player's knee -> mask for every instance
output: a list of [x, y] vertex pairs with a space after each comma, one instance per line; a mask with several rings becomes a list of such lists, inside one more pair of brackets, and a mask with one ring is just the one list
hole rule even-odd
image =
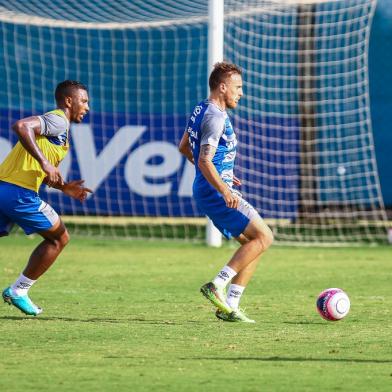
[[258, 242], [260, 250], [260, 253], [264, 252], [272, 245], [273, 241], [273, 236], [272, 231], [268, 228], [270, 227], [266, 227], [263, 231], [261, 231], [257, 237]]
[[68, 231], [66, 229], [62, 235], [61, 235], [60, 239], [61, 247], [63, 248], [68, 244], [70, 240], [70, 236]]
[[268, 249], [272, 244], [274, 240], [274, 237], [272, 232], [271, 229], [268, 228], [265, 233], [265, 240], [264, 238], [265, 244], [265, 249]]
[[70, 236], [67, 230], [65, 229], [61, 234], [52, 239], [53, 244], [57, 247], [60, 252], [68, 243], [70, 239]]

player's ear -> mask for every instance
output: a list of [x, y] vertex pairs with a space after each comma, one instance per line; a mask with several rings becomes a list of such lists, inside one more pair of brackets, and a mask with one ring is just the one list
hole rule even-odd
[[226, 93], [227, 89], [227, 87], [226, 83], [222, 82], [221, 84], [220, 82], [219, 89], [221, 93]]
[[70, 96], [66, 96], [64, 100], [65, 105], [67, 108], [71, 108], [72, 106], [72, 97]]

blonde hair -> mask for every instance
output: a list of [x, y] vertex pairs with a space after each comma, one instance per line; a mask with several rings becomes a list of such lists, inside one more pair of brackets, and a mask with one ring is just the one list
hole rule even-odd
[[214, 64], [214, 68], [210, 75], [209, 80], [209, 84], [210, 90], [214, 90], [223, 82], [233, 74], [237, 74], [242, 75], [242, 69], [238, 66], [234, 64], [226, 62], [219, 62]]

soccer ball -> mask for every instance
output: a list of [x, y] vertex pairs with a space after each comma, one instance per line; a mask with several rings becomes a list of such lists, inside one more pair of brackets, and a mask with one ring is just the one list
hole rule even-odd
[[320, 293], [317, 300], [317, 309], [319, 313], [325, 320], [332, 321], [337, 321], [343, 318], [348, 314], [350, 307], [350, 301], [346, 293], [342, 290], [338, 288], [329, 288]]

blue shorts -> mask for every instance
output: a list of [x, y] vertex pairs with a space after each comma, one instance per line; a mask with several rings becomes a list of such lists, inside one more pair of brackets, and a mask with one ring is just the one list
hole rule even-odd
[[239, 237], [244, 231], [250, 221], [259, 215], [255, 209], [246, 201], [244, 200], [239, 192], [234, 191], [240, 199], [239, 204], [237, 209], [227, 207], [225, 202], [221, 194], [214, 190], [208, 192], [203, 194], [202, 193], [194, 192], [194, 198], [200, 211], [209, 217], [219, 231], [228, 239], [232, 237]]
[[50, 205], [40, 199], [39, 195], [34, 191], [6, 182], [0, 181], [0, 234], [5, 235], [9, 233], [14, 223], [18, 224], [24, 231], [28, 235], [33, 233], [45, 231], [51, 228], [58, 221], [59, 217]]

